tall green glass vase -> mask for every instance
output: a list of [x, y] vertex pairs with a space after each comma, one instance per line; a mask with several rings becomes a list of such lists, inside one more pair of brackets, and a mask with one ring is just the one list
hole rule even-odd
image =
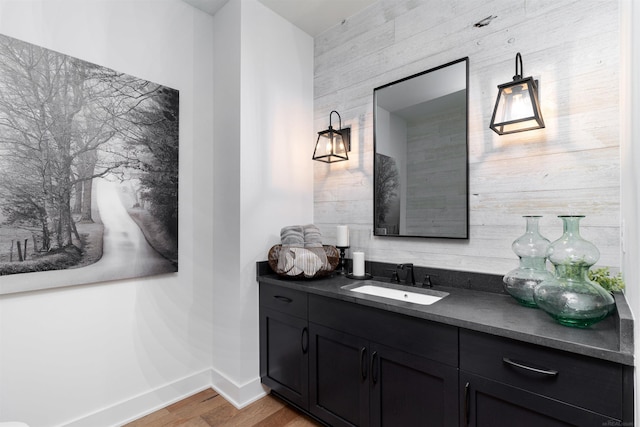
[[524, 234], [515, 240], [512, 244], [512, 249], [519, 258], [519, 267], [508, 272], [503, 278], [503, 285], [506, 292], [522, 305], [529, 307], [538, 307], [534, 299], [533, 291], [540, 283], [553, 277], [551, 273], [546, 269], [546, 252], [551, 242], [539, 233], [539, 222], [540, 216], [524, 216], [526, 223], [526, 230]]
[[615, 302], [613, 296], [598, 284], [588, 279], [589, 268], [596, 263], [600, 255], [596, 246], [581, 237], [579, 230], [579, 221], [585, 216], [559, 216], [563, 222], [563, 235], [549, 246], [547, 253], [548, 258], [555, 268], [555, 274], [552, 278], [541, 283], [534, 291], [534, 298], [537, 305], [562, 325], [575, 327], [586, 328], [605, 318], [615, 308]]

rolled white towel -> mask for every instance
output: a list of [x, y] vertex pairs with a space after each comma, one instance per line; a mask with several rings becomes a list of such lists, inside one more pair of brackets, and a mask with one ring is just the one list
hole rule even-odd
[[302, 226], [298, 225], [282, 227], [280, 234], [281, 238], [281, 244], [284, 246], [300, 247], [304, 247], [304, 230]]
[[304, 240], [304, 244], [305, 248], [316, 247], [322, 247], [322, 238], [321, 233], [318, 227], [312, 224], [307, 225], [303, 226]]
[[278, 269], [283, 272], [290, 276], [297, 276], [303, 272], [302, 268], [299, 268], [296, 264], [296, 254], [293, 250], [298, 248], [285, 247], [283, 246], [280, 251], [278, 261]]
[[291, 248], [291, 251], [294, 253], [293, 268], [289, 271], [293, 273], [297, 271], [299, 272], [295, 274], [286, 273], [292, 275], [296, 275], [302, 272], [306, 278], [312, 278], [323, 266], [322, 260], [312, 251], [302, 248]]

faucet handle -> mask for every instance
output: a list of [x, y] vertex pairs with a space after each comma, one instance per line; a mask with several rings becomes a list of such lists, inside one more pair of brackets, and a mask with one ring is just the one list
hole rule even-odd
[[397, 283], [401, 282], [400, 281], [398, 274], [397, 269], [388, 269], [386, 270], [392, 273], [391, 278], [391, 282]]
[[433, 283], [431, 282], [431, 278], [432, 276], [436, 276], [438, 275], [426, 273], [423, 280], [422, 285], [424, 287], [432, 288], [433, 287]]

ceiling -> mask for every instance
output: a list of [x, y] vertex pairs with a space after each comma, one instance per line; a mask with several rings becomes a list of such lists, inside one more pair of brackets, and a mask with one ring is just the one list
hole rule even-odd
[[[379, 0], [257, 0], [313, 37], [336, 25]], [[182, 0], [187, 3], [209, 14], [213, 15], [230, 0]]]

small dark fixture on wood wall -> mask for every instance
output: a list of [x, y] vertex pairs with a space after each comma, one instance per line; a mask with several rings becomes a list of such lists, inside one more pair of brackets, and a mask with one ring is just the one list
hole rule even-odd
[[474, 27], [479, 28], [481, 28], [490, 24], [493, 19], [497, 18], [497, 16], [491, 15], [474, 24]]
[[490, 128], [500, 135], [526, 131], [545, 127], [544, 121], [541, 114], [539, 105], [537, 81], [530, 77], [522, 78], [523, 70], [521, 54], [518, 52], [516, 56], [516, 74], [513, 78], [513, 82], [506, 83], [498, 86], [499, 91], [496, 102], [491, 121]]
[[[350, 128], [341, 129], [341, 118], [338, 112], [334, 110], [330, 114], [330, 123], [328, 129], [318, 132], [318, 136], [313, 155], [313, 160], [321, 161], [327, 163], [331, 163], [348, 160], [348, 151], [350, 151]], [[339, 117], [339, 130], [333, 129], [331, 122], [331, 116], [334, 112]]]

